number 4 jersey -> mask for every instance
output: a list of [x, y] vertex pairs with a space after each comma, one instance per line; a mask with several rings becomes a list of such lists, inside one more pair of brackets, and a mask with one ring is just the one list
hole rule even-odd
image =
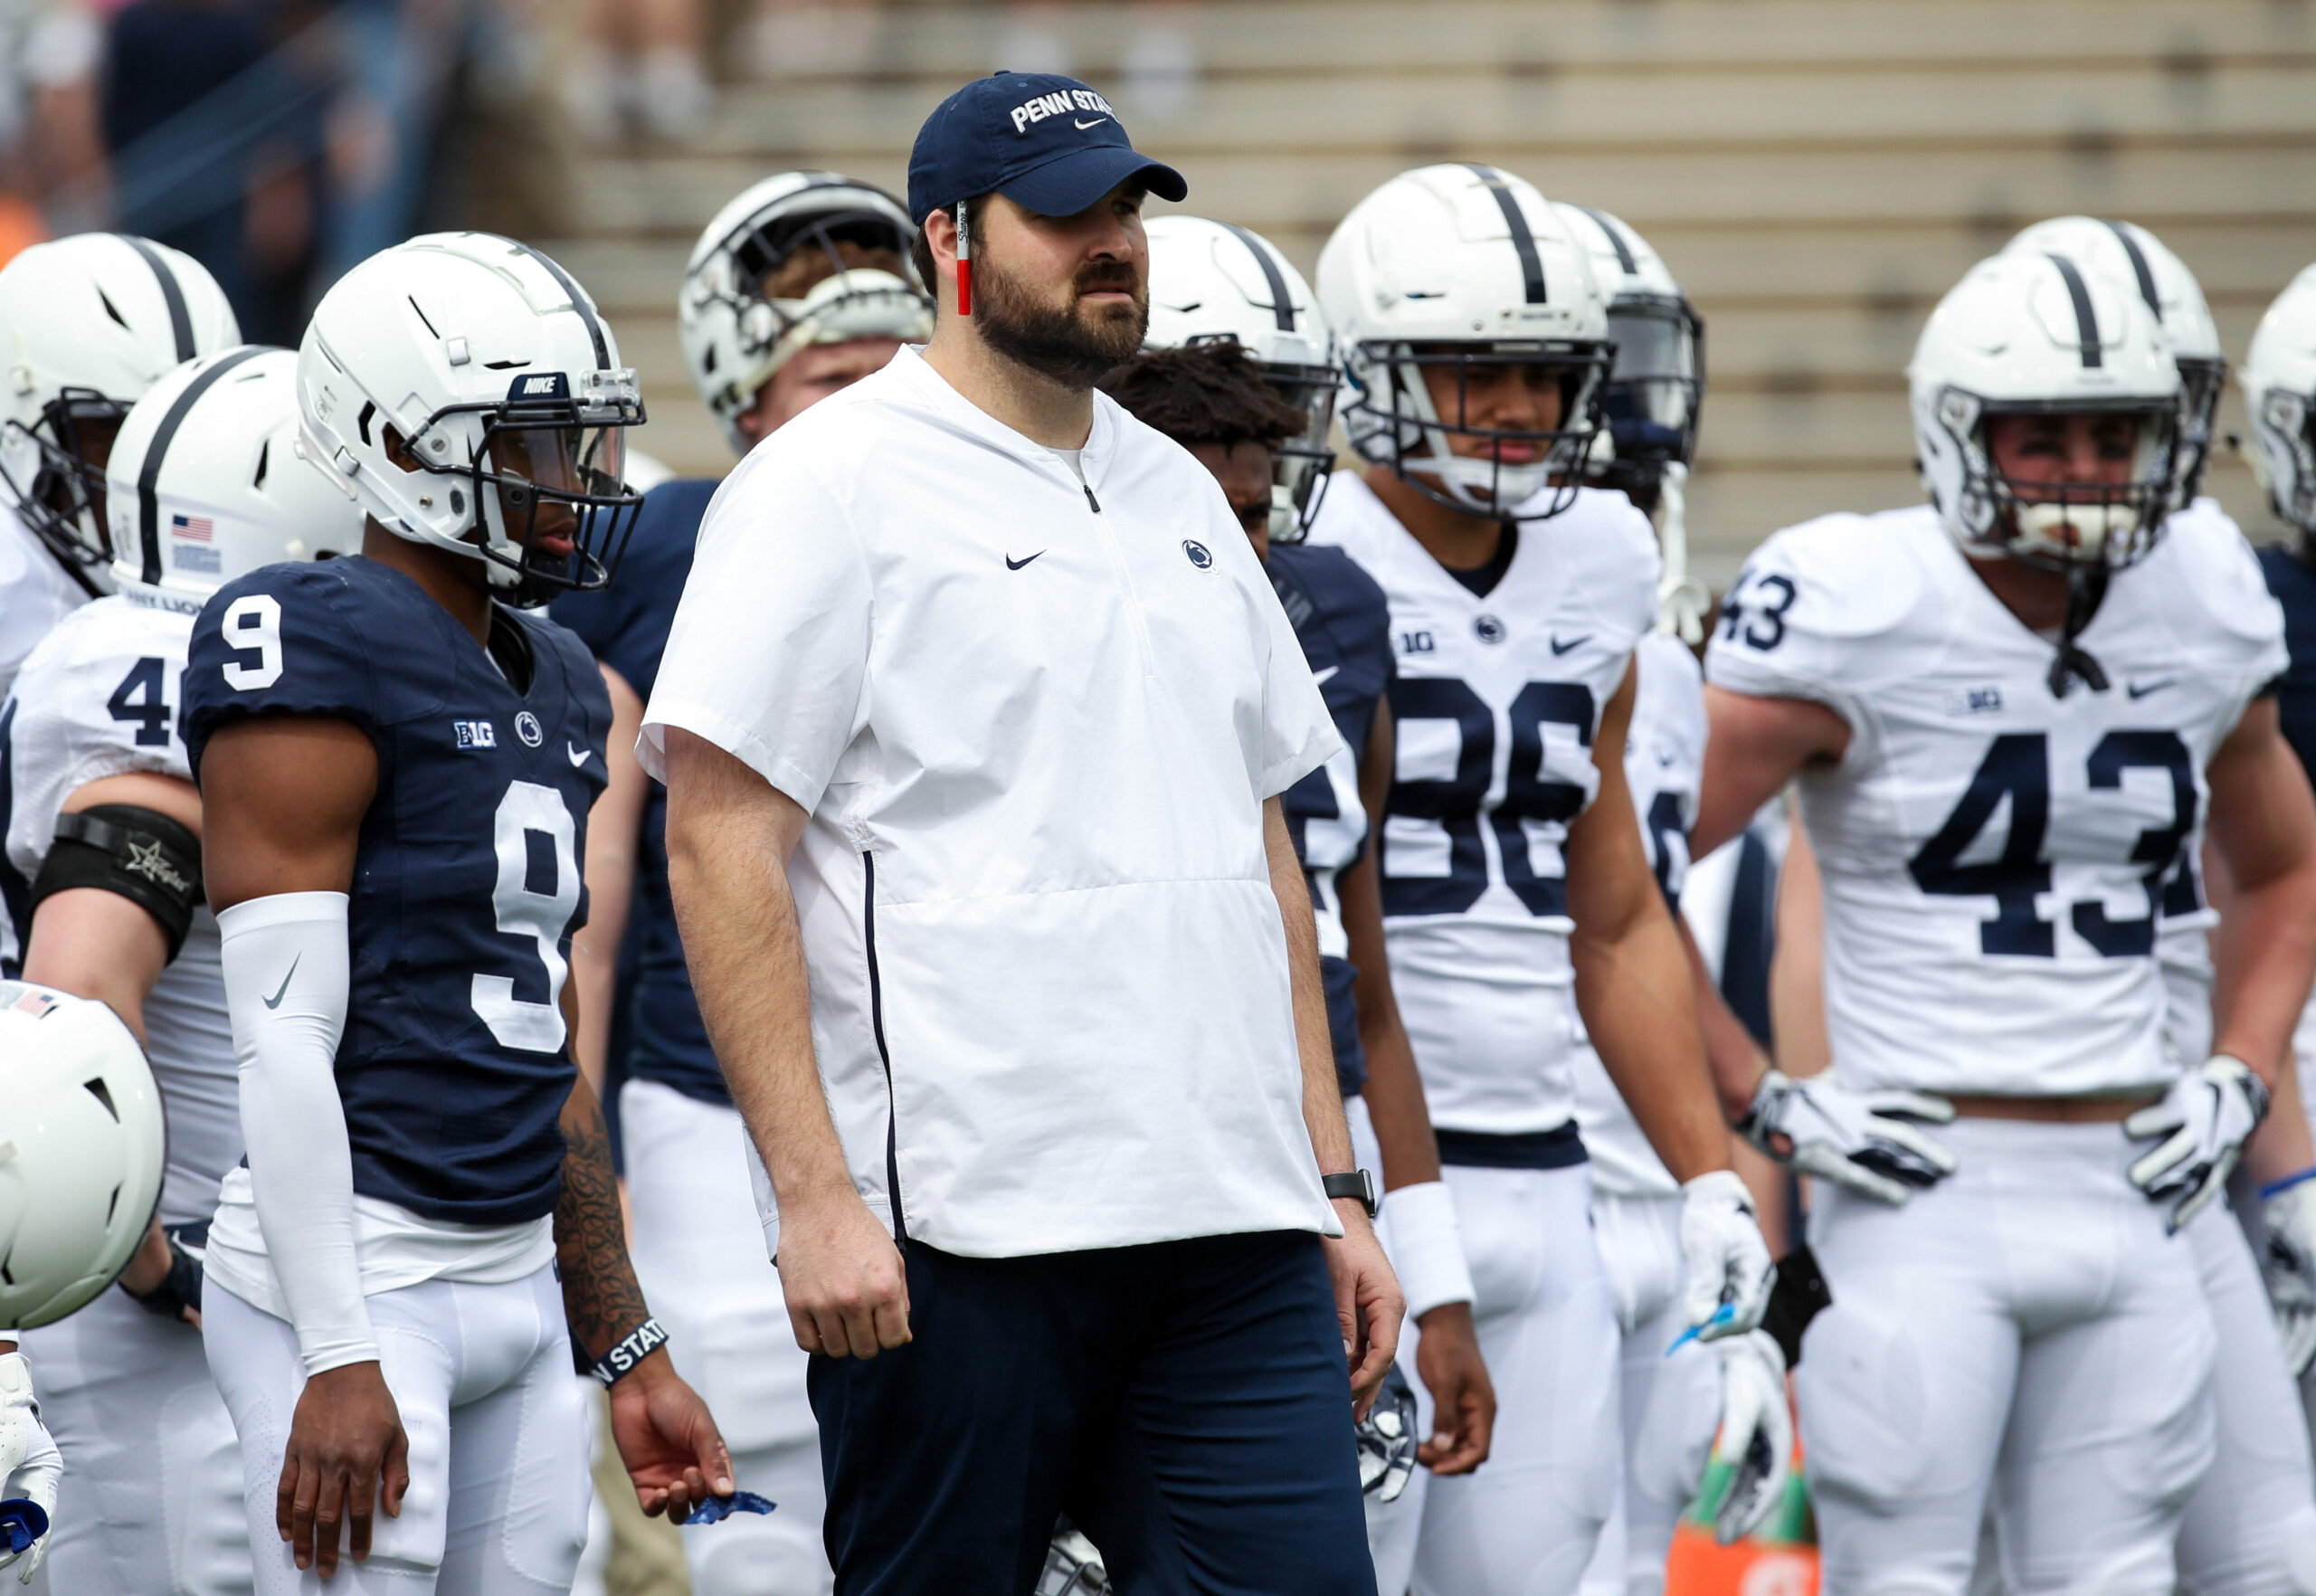
[[1354, 473], [1334, 477], [1311, 538], [1343, 548], [1385, 591], [1398, 672], [1388, 691], [1395, 725], [1395, 770], [1379, 842], [1380, 879], [1393, 984], [1437, 1127], [1501, 1135], [1552, 1131], [1571, 1123], [1574, 1013], [1563, 847], [1570, 824], [1598, 793], [1592, 745], [1601, 715], [1625, 678], [1637, 642], [1654, 623], [1658, 559], [1650, 524], [1619, 494], [1584, 489], [1563, 514], [1523, 526], [1510, 565], [1485, 595], [1476, 594], [1429, 554]]
[[494, 606], [489, 654], [407, 575], [365, 558], [271, 566], [229, 584], [206, 604], [194, 629], [185, 682], [185, 736], [196, 777], [208, 739], [242, 716], [296, 715], [346, 720], [368, 735], [378, 755], [377, 791], [361, 827], [349, 906], [350, 993], [336, 1073], [352, 1151], [354, 1191], [435, 1221], [507, 1227], [552, 1212], [565, 1150], [557, 1121], [573, 1080], [560, 1003], [574, 927], [584, 922], [580, 863], [588, 807], [604, 784], [610, 701], [593, 660], [568, 632], [543, 618]]
[[2207, 507], [2177, 515], [2149, 557], [2115, 576], [2079, 643], [2102, 666], [2109, 686], [2054, 698], [2047, 682], [2055, 644], [2024, 626], [1978, 577], [1929, 506], [1868, 516], [1833, 515], [1780, 532], [1758, 550], [1732, 588], [1707, 658], [1708, 680], [1739, 694], [1807, 698], [1832, 708], [1852, 732], [1841, 762], [1803, 773], [1799, 805], [1824, 877], [1826, 1005], [1835, 1065], [1850, 1086], [2034, 1096], [2125, 1093], [2159, 1088], [2177, 1072], [2161, 1037], [2165, 1001], [2154, 933], [2168, 894], [2193, 907], [2190, 845], [2206, 797], [2205, 766], [2251, 703], [2285, 668], [2281, 614], [2235, 524]]

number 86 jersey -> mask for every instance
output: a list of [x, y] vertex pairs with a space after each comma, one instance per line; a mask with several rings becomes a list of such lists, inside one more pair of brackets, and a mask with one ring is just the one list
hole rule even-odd
[[594, 661], [571, 634], [546, 619], [494, 605], [490, 654], [407, 575], [364, 557], [346, 557], [321, 563], [272, 565], [229, 584], [210, 599], [195, 625], [185, 682], [185, 738], [196, 780], [208, 739], [241, 717], [282, 714], [344, 719], [368, 735], [378, 756], [377, 791], [361, 827], [349, 904], [350, 985], [347, 1020], [337, 1063], [357, 1194], [386, 1200], [429, 1219], [494, 1227], [539, 1219], [554, 1210], [565, 1148], [557, 1120], [574, 1080], [560, 1005], [573, 930], [585, 919], [581, 869], [587, 810], [604, 784], [610, 702]]
[[2207, 793], [2206, 765], [2252, 702], [2285, 669], [2281, 615], [2239, 531], [2214, 505], [2177, 514], [2150, 556], [2115, 575], [2079, 643], [2102, 666], [2109, 685], [2054, 698], [2047, 682], [2055, 644], [2026, 628], [1979, 578], [1930, 508], [1825, 518], [1779, 532], [1758, 550], [1732, 587], [1707, 656], [1707, 680], [1734, 693], [1819, 701], [1843, 717], [1852, 735], [1840, 762], [1803, 771], [1800, 811], [1824, 875], [1826, 1009], [1835, 1065], [1847, 1085], [1989, 1095], [2064, 1096], [2159, 1090], [2177, 1071], [2163, 1044], [2164, 987], [2155, 951], [2159, 912], [2195, 902], [2192, 849]]
[[1394, 991], [1420, 1069], [1433, 1124], [1449, 1129], [1503, 1135], [1553, 1130], [1572, 1121], [1575, 1028], [1564, 849], [1570, 825], [1598, 795], [1594, 735], [1655, 615], [1658, 558], [1649, 522], [1620, 494], [1585, 489], [1562, 514], [1522, 526], [1511, 563], [1485, 595], [1476, 594], [1439, 564], [1353, 473], [1334, 476], [1310, 537], [1342, 547], [1385, 590], [1398, 672], [1390, 688], [1396, 764], [1378, 844], [1381, 894]]

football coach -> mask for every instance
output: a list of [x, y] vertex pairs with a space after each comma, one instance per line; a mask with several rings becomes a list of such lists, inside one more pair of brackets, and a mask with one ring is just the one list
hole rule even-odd
[[1311, 909], [1278, 797], [1337, 745], [1300, 645], [1218, 487], [1196, 460], [1093, 390], [1096, 377], [1139, 350], [1147, 318], [1144, 195], [1184, 198], [1182, 176], [1137, 154], [1103, 97], [1068, 77], [999, 73], [952, 95], [921, 128], [908, 170], [918, 266], [940, 302], [933, 337], [771, 435], [726, 480], [712, 503], [643, 727], [642, 762], [669, 784], [667, 836], [679, 927], [706, 1024], [764, 1170], [757, 1187], [821, 1436], [828, 1546], [840, 1594], [1031, 1592], [1061, 1509], [1098, 1544], [1123, 1591], [1372, 1596], [1352, 1422], [1391, 1364], [1403, 1305], [1372, 1229], [1335, 1085]]

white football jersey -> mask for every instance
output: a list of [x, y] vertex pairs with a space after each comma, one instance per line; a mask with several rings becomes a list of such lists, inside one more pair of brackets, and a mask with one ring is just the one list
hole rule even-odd
[[65, 616], [89, 602], [89, 595], [66, 572], [57, 559], [22, 520], [11, 504], [0, 503], [0, 701], [8, 697], [14, 679], [34, 647]]
[[2181, 514], [2146, 560], [2115, 576], [2080, 643], [2104, 669], [2110, 687], [2054, 698], [2047, 684], [2055, 643], [2024, 627], [1978, 577], [1928, 506], [1868, 516], [1834, 515], [1781, 531], [1758, 549], [1732, 588], [1707, 656], [1707, 679], [1732, 692], [1824, 702], [1852, 729], [1844, 759], [1800, 776], [1800, 808], [1824, 876], [1826, 1006], [1835, 1066], [1849, 1086], [2011, 1095], [2121, 1094], [2159, 1089], [2178, 1072], [2162, 1037], [2165, 1001], [2155, 936], [2159, 902], [2205, 809], [2205, 765], [2256, 693], [2285, 668], [2281, 615], [2242, 537], [2223, 516]]
[[[7, 863], [28, 883], [35, 876], [53, 841], [56, 820], [70, 795], [91, 781], [136, 771], [191, 779], [178, 724], [181, 682], [194, 617], [117, 594], [92, 603], [68, 615], [33, 651], [19, 675], [0, 760], [7, 783], [0, 796]], [[159, 1212], [166, 1224], [207, 1220], [215, 1209], [219, 1180], [242, 1155], [234, 1050], [227, 1017], [216, 922], [206, 906], [198, 908], [179, 955], [166, 968], [145, 1003], [148, 1056], [164, 1099], [167, 1130], [167, 1166]]]
[[[1668, 899], [1677, 904], [1689, 867], [1687, 835], [1696, 819], [1706, 738], [1702, 670], [1695, 655], [1675, 637], [1654, 632], [1641, 640], [1634, 656], [1638, 685], [1626, 746], [1626, 774], [1651, 868]], [[1678, 1183], [1660, 1162], [1583, 1032], [1580, 1015], [1573, 1020], [1580, 1039], [1572, 1067], [1577, 1122], [1590, 1161], [1593, 1188], [1623, 1196], [1677, 1195]]]
[[1343, 547], [1384, 588], [1399, 673], [1389, 692], [1395, 723], [1395, 774], [1377, 844], [1387, 943], [1396, 993], [1437, 1126], [1502, 1135], [1555, 1129], [1573, 1117], [1571, 1056], [1577, 1044], [1562, 847], [1570, 823], [1598, 793], [1590, 747], [1602, 713], [1625, 677], [1635, 645], [1654, 623], [1658, 557], [1650, 524], [1621, 494], [1585, 489], [1562, 515], [1523, 525], [1511, 565], [1485, 597], [1474, 594], [1435, 560], [1354, 473], [1335, 475], [1310, 537]]

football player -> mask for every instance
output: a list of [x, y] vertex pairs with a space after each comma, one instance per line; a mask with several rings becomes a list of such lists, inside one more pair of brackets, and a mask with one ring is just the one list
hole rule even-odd
[[1651, 526], [1622, 496], [1581, 485], [1611, 359], [1606, 307], [1582, 248], [1533, 186], [1488, 166], [1429, 166], [1394, 178], [1354, 207], [1323, 251], [1318, 287], [1352, 385], [1343, 420], [1366, 470], [1335, 475], [1311, 530], [1314, 541], [1344, 549], [1384, 590], [1398, 669], [1388, 693], [1397, 741], [1376, 859], [1392, 983], [1419, 1070], [1476, 1287], [1474, 1315], [1499, 1404], [1489, 1463], [1475, 1475], [1431, 1482], [1416, 1564], [1419, 1590], [1573, 1591], [1617, 1497], [1619, 1445], [1616, 1314], [1588, 1224], [1589, 1186], [1571, 1076], [1579, 1016], [1681, 1193], [1682, 1321], [1710, 1341], [1751, 1329], [1773, 1275], [1705, 1072], [1683, 948], [1648, 867], [1624, 772], [1636, 644], [1656, 623], [1659, 563]]
[[[2243, 1227], [2226, 1204], [2216, 1204], [2188, 1227], [2220, 1342], [2214, 1388], [2218, 1441], [2212, 1468], [2190, 1501], [2178, 1545], [2181, 1582], [2200, 1596], [2316, 1589], [2316, 1470], [2293, 1396], [2299, 1368], [2316, 1349], [2316, 1299], [2273, 1311]], [[2155, 318], [2178, 366], [2182, 390], [2180, 508], [2172, 518], [2211, 519], [2215, 539], [2242, 537], [2216, 499], [2199, 494], [2226, 373], [2225, 354], [2199, 284], [2182, 261], [2149, 231], [2131, 223], [2071, 215], [2034, 223], [2011, 241], [2005, 253], [2055, 252], [2104, 275], [2121, 292], [2138, 296]], [[2210, 929], [2219, 917], [2201, 891], [2201, 826], [2185, 841], [2160, 906], [2157, 951], [2167, 985], [2166, 1035], [2182, 1069], [2210, 1056], [2213, 1032]], [[2316, 1284], [2316, 1276], [2292, 1269], [2316, 1240], [2316, 1166], [2296, 1085], [2288, 1070], [2277, 1077], [2273, 1109], [2244, 1147], [2244, 1176], [2273, 1201], [2270, 1276], [2285, 1267], [2280, 1290]], [[2292, 1359], [2277, 1332], [2280, 1320], [2304, 1344]], [[2259, 556], [2264, 566], [2284, 551], [2272, 548]]]
[[[2271, 306], [2256, 331], [2239, 377], [2250, 422], [2251, 460], [2278, 518], [2298, 533], [2297, 546], [2263, 548], [2259, 557], [2268, 586], [2282, 605], [2291, 663], [2278, 694], [2283, 731], [2305, 768], [2316, 773], [2316, 266], [2302, 271]], [[2271, 1169], [2260, 1195], [2268, 1287], [2301, 1380], [2302, 1404], [2311, 1439], [2316, 1439], [2316, 1179]], [[2302, 1107], [2316, 1127], [2316, 1005], [2302, 1014], [2294, 1040], [2297, 1078]]]
[[1338, 377], [1330, 335], [1302, 276], [1269, 242], [1245, 229], [1197, 217], [1166, 216], [1149, 222], [1151, 314], [1144, 351], [1101, 385], [1137, 418], [1183, 444], [1211, 470], [1264, 563], [1344, 740], [1344, 750], [1286, 793], [1283, 809], [1310, 884], [1339, 1083], [1363, 1167], [1381, 1166], [1384, 1194], [1378, 1230], [1427, 1338], [1417, 1363], [1438, 1427], [1418, 1444], [1413, 1395], [1400, 1383], [1361, 1427], [1369, 1538], [1381, 1591], [1403, 1592], [1410, 1579], [1425, 1487], [1412, 1463], [1448, 1477], [1468, 1473], [1485, 1459], [1495, 1403], [1471, 1318], [1471, 1285], [1413, 1059], [1392, 995], [1369, 835], [1391, 770], [1391, 726], [1384, 694], [1394, 670], [1383, 593], [1342, 550], [1303, 542], [1333, 455], [1326, 442]]
[[[1772, 537], [1733, 584], [1707, 660], [1710, 736], [1695, 847], [1714, 847], [1791, 779], [1823, 883], [1826, 1004], [1837, 1099], [1853, 1107], [1937, 1102], [1959, 1111], [1936, 1146], [1886, 1135], [1882, 1114], [1821, 1117], [1818, 1128], [1892, 1174], [1881, 1193], [1836, 1183], [1818, 1189], [1809, 1233], [1834, 1300], [1810, 1328], [1797, 1384], [1829, 1589], [1964, 1591], [1990, 1503], [2008, 1588], [2169, 1591], [2184, 1505], [2211, 1462], [2214, 1329], [2195, 1246], [2170, 1240], [2217, 1196], [2262, 1111], [2316, 961], [2316, 812], [2264, 691], [2283, 667], [2281, 619], [2240, 537], [2214, 517], [2174, 516], [2189, 459], [2178, 365], [2144, 298], [2064, 252], [2022, 250], [1977, 265], [1929, 318], [1909, 372], [1916, 444], [1932, 503], [1916, 509], [1818, 518]], [[2156, 928], [2167, 884], [2200, 822], [2234, 883], [2217, 955], [2222, 1024], [2206, 1059], [2169, 1055]], [[1752, 1134], [1775, 1144], [1800, 1088], [1771, 1075], [1755, 1103]]]
[[[716, 479], [667, 481], [647, 494], [616, 585], [558, 598], [552, 613], [587, 643], [603, 667], [619, 727], [611, 739], [612, 792], [589, 834], [590, 926], [577, 940], [573, 970], [582, 995], [582, 1065], [603, 1079], [612, 1002], [623, 1013], [627, 1079], [620, 1089], [621, 1133], [639, 1279], [671, 1330], [671, 1357], [718, 1414], [740, 1487], [778, 1502], [778, 1513], [697, 1527], [684, 1535], [692, 1588], [698, 1596], [815, 1596], [833, 1581], [820, 1530], [824, 1495], [817, 1430], [805, 1392], [806, 1355], [783, 1336], [767, 1347], [756, 1330], [785, 1315], [781, 1287], [756, 1227], [744, 1127], [727, 1093], [694, 1000], [668, 887], [664, 788], [645, 780], [631, 750]], [[678, 302], [682, 347], [697, 388], [739, 454], [809, 405], [885, 365], [901, 343], [930, 336], [930, 305], [906, 264], [911, 228], [899, 203], [873, 186], [826, 173], [790, 172], [765, 178], [725, 206], [696, 243]], [[622, 946], [629, 961], [626, 989], [612, 996]]]
[[0, 1145], [0, 1569], [14, 1568], [20, 1583], [31, 1583], [52, 1547], [63, 1466], [44, 1423], [17, 1332], [54, 1324], [103, 1294], [137, 1250], [163, 1191], [166, 1130], [154, 1077], [127, 1025], [101, 1003], [29, 983], [0, 980], [0, 1062], [5, 1064], [11, 1137]]
[[[1744, 1534], [1780, 1501], [1791, 1441], [1783, 1354], [1766, 1331], [1729, 1337], [1710, 1349], [1681, 1337], [1680, 1187], [1658, 1158], [1580, 1029], [1573, 1059], [1576, 1117], [1590, 1160], [1592, 1227], [1611, 1291], [1621, 1343], [1622, 1490], [1584, 1580], [1586, 1596], [1661, 1592], [1674, 1527], [1695, 1494], [1723, 1419], [1723, 1449], [1742, 1476], [1724, 1495], [1715, 1526], [1724, 1543]], [[1620, 492], [1655, 522], [1662, 559], [1657, 627], [1637, 642], [1633, 669], [1637, 685], [1623, 755], [1628, 788], [1655, 880], [1675, 916], [1689, 861], [1685, 834], [1695, 818], [1705, 738], [1700, 666], [1683, 633], [1700, 639], [1701, 589], [1686, 575], [1684, 488], [1695, 445], [1703, 383], [1703, 322], [1654, 249], [1618, 217], [1558, 202], [1553, 208], [1571, 237], [1583, 244], [1605, 295], [1616, 356], [1602, 394], [1610, 436], [1588, 461], [1587, 480]]]
[[[111, 556], [105, 519], [103, 470], [112, 440], [128, 406], [172, 366], [241, 341], [233, 311], [206, 269], [176, 250], [128, 235], [90, 233], [30, 246], [0, 268], [0, 330], [11, 378], [0, 398], [0, 701], [34, 644], [66, 613], [107, 590]], [[22, 955], [16, 917], [27, 885], [0, 856], [0, 974], [16, 970]]]
[[278, 561], [351, 554], [360, 542], [361, 515], [322, 475], [297, 458], [293, 353], [243, 346], [189, 362], [162, 378], [124, 417], [108, 464], [110, 595], [79, 608], [59, 623], [25, 660], [0, 758], [9, 781], [7, 860], [31, 886], [24, 906], [26, 978], [108, 1003], [138, 1037], [161, 1088], [167, 1117], [168, 1173], [155, 1225], [116, 1293], [25, 1342], [41, 1364], [52, 1428], [71, 1468], [52, 1558], [59, 1590], [249, 1591], [250, 1560], [233, 1429], [210, 1376], [198, 1331], [202, 1243], [223, 1176], [243, 1153], [216, 924], [201, 898], [201, 814], [177, 724], [187, 643], [199, 606], [223, 582]]
[[569, 935], [584, 905], [579, 860], [611, 717], [601, 674], [575, 638], [517, 604], [608, 580], [639, 499], [621, 480], [621, 436], [643, 418], [637, 389], [592, 300], [556, 263], [522, 243], [471, 233], [418, 237], [357, 265], [325, 295], [302, 341], [296, 375], [303, 459], [274, 466], [327, 471], [365, 513], [360, 556], [267, 568], [223, 586], [194, 625], [181, 724], [203, 805], [204, 883], [217, 918], [248, 1157], [223, 1181], [205, 1267], [204, 1342], [241, 1442], [259, 1591], [310, 1588], [302, 1569], [350, 1591], [568, 1587], [584, 1543], [588, 1499], [585, 1407], [567, 1372], [574, 1359], [609, 1387], [612, 1431], [646, 1511], [676, 1514], [735, 1488], [712, 1419], [670, 1363], [629, 1263], [603, 1120], [570, 1059]]

